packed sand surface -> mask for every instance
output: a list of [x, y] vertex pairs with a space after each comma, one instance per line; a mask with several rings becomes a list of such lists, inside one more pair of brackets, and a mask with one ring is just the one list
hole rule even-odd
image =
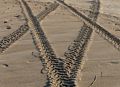
[[57, 9], [56, 10], [56, 11], [48, 15], [49, 16], [45, 18], [41, 24], [42, 28], [43, 28], [46, 35], [51, 44], [54, 49], [54, 50], [58, 56], [62, 57], [64, 56], [64, 52], [66, 51], [68, 47], [73, 41], [76, 37], [76, 36], [80, 30], [80, 28], [83, 24], [82, 21], [81, 23], [79, 19], [72, 14], [66, 9], [65, 10], [62, 6]]
[[[47, 74], [47, 73], [43, 71], [44, 73], [41, 72], [44, 68], [41, 61], [40, 61], [38, 53], [35, 48], [30, 31], [26, 32], [21, 38], [14, 43], [2, 53], [0, 55], [0, 87], [46, 87], [48, 81]], [[101, 36], [99, 35], [94, 31], [93, 31], [92, 35], [89, 41], [81, 64], [75, 81], [76, 87], [120, 87], [120, 51], [119, 51], [111, 44]], [[49, 14], [40, 22], [39, 23], [52, 47], [58, 57], [64, 60], [65, 60], [64, 54], [67, 50], [69, 46], [75, 40], [79, 33], [84, 23], [81, 19], [73, 14], [67, 9], [60, 5], [57, 9]], [[10, 34], [14, 31], [16, 30], [22, 25], [26, 23], [26, 18], [19, 2], [18, 1], [20, 0], [0, 0], [0, 40], [1, 40], [6, 36]], [[97, 23], [104, 28], [109, 32], [115, 36], [120, 39], [120, 0], [99, 0], [100, 2], [100, 8], [98, 17], [96, 23]], [[92, 11], [90, 7], [91, 7], [93, 2], [97, 0], [64, 0], [64, 2], [72, 6], [82, 13], [88, 17], [89, 11]], [[46, 9], [47, 5], [48, 6], [55, 1], [53, 0], [25, 0], [31, 9], [34, 15], [37, 16], [41, 11]]]

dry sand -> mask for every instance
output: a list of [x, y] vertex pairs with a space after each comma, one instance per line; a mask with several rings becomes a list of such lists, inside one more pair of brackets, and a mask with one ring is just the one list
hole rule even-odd
[[[86, 53], [83, 60], [84, 62], [83, 68], [79, 75], [77, 76], [79, 77], [77, 81], [78, 87], [119, 87], [120, 85], [120, 68], [119, 70], [120, 64], [120, 52], [117, 50], [110, 44], [105, 40], [99, 36], [95, 33], [93, 33], [93, 35], [90, 41], [89, 48]], [[120, 9], [119, 2], [120, 4], [119, 0], [114, 1], [110, 0], [100, 0], [101, 4], [100, 15], [99, 15], [97, 23], [104, 27], [107, 30], [111, 33], [119, 38], [120, 36], [120, 30], [119, 25], [120, 21], [118, 17], [119, 17], [119, 7]], [[86, 11], [87, 6], [86, 8], [84, 8]], [[71, 0], [71, 4], [72, 2], [72, 0]], [[73, 1], [75, 4], [74, 0]], [[69, 0], [68, 2], [70, 3]], [[77, 1], [76, 2], [78, 5]], [[81, 75], [82, 73], [82, 77]]]
[[11, 33], [20, 27], [20, 24], [21, 26], [24, 22], [24, 18], [22, 12], [21, 14], [21, 9], [19, 5], [16, 0], [0, 0], [0, 20], [1, 18], [0, 23], [0, 29], [1, 27], [0, 32], [0, 39], [5, 36]]
[[[46, 75], [47, 74], [41, 74], [40, 71], [42, 69], [42, 65], [38, 58], [36, 58], [32, 56], [32, 52], [36, 53], [34, 45], [31, 38], [31, 36], [28, 31], [24, 36], [10, 47], [6, 52], [1, 55], [0, 56], [0, 87], [44, 87], [47, 80]], [[119, 87], [120, 85], [120, 68], [119, 70], [120, 64], [120, 52], [117, 50], [110, 44], [100, 36], [94, 32], [89, 44], [88, 49], [85, 55], [83, 60], [85, 61], [83, 68], [80, 74], [82, 73], [82, 76], [78, 74], [77, 83], [78, 83], [78, 87], [90, 87], [90, 84], [95, 80], [91, 87]], [[64, 58], [63, 54], [67, 49], [67, 48], [70, 44], [76, 37], [78, 33], [78, 32], [83, 24], [83, 22], [73, 15], [67, 11], [68, 10], [62, 7], [60, 5], [55, 11], [51, 13], [42, 21], [41, 25], [56, 54], [60, 57]], [[19, 26], [25, 23], [24, 16], [21, 11], [22, 11], [20, 7], [18, 2], [15, 0], [1, 0], [0, 3], [0, 39], [5, 36], [9, 34], [15, 30], [19, 28]], [[120, 1], [118, 0], [100, 0], [101, 3], [100, 14], [98, 18], [97, 23], [104, 27], [106, 29], [113, 34], [118, 37], [120, 37], [120, 18], [118, 18], [120, 13], [119, 9], [120, 7]], [[43, 8], [44, 10], [43, 6], [46, 6], [47, 1], [48, 2], [52, 0], [40, 0], [35, 0], [29, 1], [31, 0], [26, 0], [29, 5], [33, 11], [36, 16]], [[88, 8], [92, 5], [88, 2], [91, 0], [65, 0], [66, 3], [70, 4], [79, 10], [91, 10]], [[9, 27], [10, 25], [11, 29], [6, 29], [6, 27]], [[8, 67], [5, 67], [7, 63]], [[7, 21], [7, 23], [4, 22]]]
[[73, 41], [76, 37], [77, 34], [78, 36], [78, 31], [79, 33], [80, 28], [83, 24], [79, 19], [72, 14], [68, 12], [68, 10], [63, 8], [61, 5], [60, 7], [59, 7], [53, 12], [46, 17], [41, 24], [42, 27], [52, 46], [55, 52], [59, 57], [63, 57], [64, 53], [67, 49], [67, 48]]
[[[40, 58], [34, 58], [36, 57], [32, 56], [32, 52], [36, 53], [34, 45], [32, 41], [32, 38], [30, 34], [29, 33], [31, 32], [27, 32], [22, 38], [11, 46], [6, 52], [1, 55], [0, 56], [0, 87], [43, 87], [47, 81], [46, 79], [47, 79], [45, 74], [41, 74], [42, 65], [39, 59]], [[1, 37], [2, 36], [5, 36], [9, 34], [15, 30], [19, 28], [19, 26], [23, 24], [24, 22], [24, 20], [17, 18], [16, 17], [14, 18], [15, 15], [22, 15], [20, 6], [18, 2], [15, 1], [17, 0], [3, 0], [5, 1], [0, 1], [1, 11], [2, 9], [1, 14], [3, 14], [2, 12], [3, 10], [4, 14], [1, 19], [2, 19], [0, 24], [1, 26], [1, 27], [0, 31], [4, 31], [2, 32], [0, 32]], [[12, 29], [8, 30], [5, 28], [4, 27], [9, 24], [9, 26], [11, 22], [14, 25], [11, 25]], [[4, 20], [12, 20], [12, 22], [10, 21], [8, 21], [8, 24], [3, 24]], [[7, 5], [10, 9], [10, 11], [8, 10], [5, 11], [5, 10], [7, 7]], [[13, 9], [12, 5], [16, 5], [17, 6]], [[5, 66], [7, 63], [8, 67]], [[37, 10], [40, 12], [40, 9]], [[7, 3], [7, 4], [5, 3], [6, 1]], [[41, 7], [43, 7], [42, 4]], [[33, 4], [32, 6], [34, 6]], [[22, 18], [24, 19], [24, 17]], [[3, 5], [5, 6], [2, 6]], [[6, 12], [8, 13], [5, 13]]]

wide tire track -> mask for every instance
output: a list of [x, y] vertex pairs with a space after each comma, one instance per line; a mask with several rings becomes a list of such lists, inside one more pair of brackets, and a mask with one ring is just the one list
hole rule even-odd
[[[24, 0], [20, 0], [22, 7], [23, 7], [26, 14], [28, 20], [28, 24], [30, 28], [32, 36], [34, 40], [35, 45], [38, 51], [44, 60], [45, 64], [46, 64], [46, 68], [49, 80], [50, 80], [50, 86], [53, 87], [74, 87], [74, 82], [73, 84], [72, 80], [70, 80], [65, 70], [62, 62], [58, 60], [58, 59], [55, 54], [44, 33], [36, 17], [33, 16], [35, 15], [33, 15], [31, 10], [27, 4]], [[58, 5], [57, 2], [56, 4]]]
[[[94, 29], [91, 29], [88, 25], [84, 24], [81, 28], [77, 37], [73, 42], [68, 48], [68, 49], [65, 53], [64, 55], [66, 59], [65, 60], [65, 67], [67, 71], [70, 78], [74, 80], [76, 80], [77, 73], [78, 71], [81, 67], [82, 59], [84, 55], [86, 47], [87, 47], [88, 43], [89, 40], [92, 34], [93, 30]], [[100, 4], [99, 0], [94, 0], [96, 1], [92, 1], [92, 6], [90, 7], [92, 11], [89, 13], [88, 17], [92, 18], [91, 19], [91, 20], [96, 21], [98, 16], [100, 5]]]

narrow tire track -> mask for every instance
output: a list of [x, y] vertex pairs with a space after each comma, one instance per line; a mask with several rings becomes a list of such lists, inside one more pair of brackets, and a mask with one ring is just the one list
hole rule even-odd
[[57, 2], [64, 6], [64, 7], [69, 9], [70, 11], [71, 12], [82, 19], [84, 23], [88, 25], [90, 27], [95, 30], [95, 32], [99, 34], [101, 36], [111, 44], [117, 49], [118, 49], [119, 52], [120, 50], [120, 39], [113, 35], [101, 26], [95, 22], [93, 21], [89, 18], [84, 15], [76, 10], [76, 9], [71, 6], [68, 5], [62, 1], [58, 0], [57, 1]]
[[[85, 23], [81, 28], [77, 37], [73, 42], [71, 45], [69, 45], [68, 49], [65, 53], [64, 55], [66, 59], [65, 60], [65, 67], [67, 71], [70, 78], [74, 80], [76, 79], [77, 73], [78, 71], [81, 67], [82, 59], [84, 55], [86, 49], [90, 38], [92, 34], [93, 31], [94, 30], [87, 25]], [[99, 12], [100, 4], [99, 0], [94, 0], [94, 2], [92, 4], [91, 8], [92, 12], [89, 13], [88, 17], [92, 18], [91, 19], [91, 20], [96, 21], [97, 19], [98, 14]]]
[[[24, 24], [19, 27], [21, 28], [19, 28], [7, 36], [3, 37], [1, 41], [0, 42], [0, 54], [4, 52], [6, 50], [14, 43], [24, 35], [29, 29], [28, 25], [27, 24], [27, 23]], [[40, 21], [42, 21], [50, 12], [54, 11], [57, 7], [58, 6], [54, 3], [50, 3], [52, 4], [47, 7], [46, 8], [46, 9], [42, 11], [37, 15], [37, 19]]]

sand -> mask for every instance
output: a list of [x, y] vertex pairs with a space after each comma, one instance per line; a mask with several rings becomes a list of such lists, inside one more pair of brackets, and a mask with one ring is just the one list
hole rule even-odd
[[[30, 35], [28, 31], [21, 39], [16, 42], [8, 49], [2, 54], [0, 54], [0, 87], [44, 87], [47, 81], [46, 74], [41, 74], [41, 70], [43, 67], [39, 59], [31, 55], [33, 51], [35, 55], [37, 53], [35, 50], [34, 44], [33, 44], [31, 35]], [[100, 36], [94, 32], [89, 42], [88, 47], [83, 59], [84, 62], [83, 67], [80, 73], [77, 77], [77, 87], [119, 87], [120, 85], [120, 68], [119, 70], [120, 64], [120, 52], [116, 49], [109, 43]], [[59, 6], [56, 10], [51, 13], [41, 22], [41, 26], [45, 33], [57, 56], [64, 59], [64, 53], [67, 49], [67, 48], [77, 36], [78, 32], [83, 24], [83, 21], [79, 19], [75, 16], [72, 14], [66, 9], [61, 6]], [[17, 29], [23, 24], [25, 23], [25, 19], [19, 4], [16, 0], [1, 0], [0, 3], [0, 39], [4, 38], [3, 37], [8, 35]], [[119, 6], [120, 1], [118, 0], [100, 0], [101, 4], [100, 9], [100, 13], [97, 20], [97, 23], [104, 27], [104, 28], [117, 37], [120, 38], [120, 10], [119, 12], [120, 4]], [[65, 0], [66, 3], [71, 5], [76, 8], [80, 11], [86, 15], [87, 15], [87, 11], [85, 13], [82, 11], [86, 10], [90, 10], [91, 5], [89, 1], [92, 1], [90, 0]], [[44, 6], [47, 6], [50, 1], [53, 2], [53, 0], [38, 0], [40, 1], [36, 0], [29, 1], [31, 0], [26, 0], [35, 15], [36, 15], [43, 9], [45, 9]], [[6, 29], [10, 27], [12, 29]], [[92, 81], [94, 83], [91, 85]]]
[[[77, 83], [80, 84], [76, 87], [119, 87], [120, 85], [120, 76], [119, 72], [120, 62], [120, 52], [117, 50], [110, 44], [105, 40], [95, 33], [93, 33], [93, 35], [90, 41], [90, 43], [87, 51], [83, 59], [84, 63], [81, 71], [79, 75], [78, 73]], [[101, 5], [100, 14], [98, 18], [97, 23], [104, 27], [105, 29], [114, 35], [119, 38], [120, 36], [120, 31], [119, 25], [120, 21], [118, 17], [119, 17], [119, 13], [118, 11], [119, 5], [116, 3], [119, 3], [118, 0], [116, 1], [118, 2], [113, 1], [115, 2], [108, 0], [110, 1], [99, 0], [101, 1]], [[110, 3], [113, 2], [113, 4]], [[73, 2], [75, 3], [74, 0]], [[87, 6], [85, 9], [86, 10]], [[72, 1], [71, 2], [72, 4]], [[77, 1], [76, 2], [77, 4]], [[113, 9], [110, 9], [111, 8]]]
[[[30, 32], [27, 32], [24, 36], [11, 46], [7, 51], [0, 55], [0, 78], [0, 87], [41, 87], [39, 86], [43, 87], [47, 81], [46, 79], [47, 79], [45, 74], [41, 74], [41, 69], [43, 68], [41, 63], [39, 59], [33, 56], [32, 57], [32, 52], [34, 52], [34, 54], [37, 54], [35, 50], [35, 49]], [[19, 4], [16, 1], [17, 0], [4, 0], [8, 3], [7, 6], [11, 7], [9, 6], [16, 4], [13, 2], [15, 2], [19, 5], [16, 6], [16, 9], [10, 8], [11, 9], [7, 14], [3, 15], [7, 17], [2, 17], [3, 20], [7, 19], [8, 20], [12, 19], [14, 25], [12, 26], [11, 24], [12, 29], [10, 30], [4, 29], [5, 26], [6, 28], [6, 25], [0, 22], [1, 28], [0, 30], [4, 32], [0, 32], [0, 35], [5, 36], [9, 34], [15, 30], [21, 25], [24, 24], [25, 20], [23, 20], [17, 19], [12, 17], [17, 14], [22, 14], [21, 11]], [[0, 1], [1, 2], [0, 4], [3, 5], [4, 5], [4, 2], [2, 1]], [[7, 63], [8, 67], [5, 66]], [[4, 6], [3, 11], [5, 8]], [[13, 11], [13, 12], [11, 11], [12, 9]], [[18, 9], [19, 11], [16, 10]], [[7, 22], [10, 23], [12, 22]], [[42, 8], [42, 5], [41, 6]], [[39, 12], [39, 9], [38, 10]]]
[[73, 41], [76, 37], [76, 35], [78, 35], [79, 30], [80, 32], [80, 28], [83, 24], [79, 19], [69, 12], [67, 11], [69, 10], [65, 9], [61, 6], [59, 7], [53, 12], [46, 17], [41, 24], [42, 27], [44, 31], [54, 50], [57, 55], [57, 56], [62, 57], [64, 57], [64, 53], [67, 49], [68, 47]]

